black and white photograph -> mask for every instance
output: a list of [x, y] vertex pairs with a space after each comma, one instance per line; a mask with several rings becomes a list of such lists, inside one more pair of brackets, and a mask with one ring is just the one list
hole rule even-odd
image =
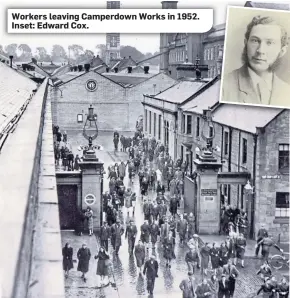
[[289, 49], [290, 33], [290, 12], [278, 10], [274, 11], [267, 9], [248, 8], [238, 7], [229, 7], [227, 17], [227, 28], [225, 42], [225, 47], [222, 82], [221, 102], [228, 103], [226, 102], [260, 106], [266, 106], [284, 108], [290, 108], [290, 102], [287, 96], [290, 91], [290, 53]]
[[[0, 298], [165, 298], [252, 298], [256, 297], [289, 298], [289, 138], [289, 91], [279, 89], [285, 104], [264, 104], [264, 98], [242, 96], [237, 82], [230, 83], [233, 89], [224, 91], [231, 99], [220, 102], [220, 95], [228, 73], [235, 77], [243, 70], [254, 72], [259, 69], [262, 75], [271, 69], [273, 81], [289, 84], [289, 52], [282, 53], [281, 34], [280, 49], [269, 50], [266, 62], [255, 62], [255, 53], [246, 51], [248, 64], [243, 65], [242, 56], [246, 29], [249, 23], [248, 38], [252, 43], [277, 42], [276, 35], [265, 36], [281, 29], [267, 19], [256, 25], [251, 23], [258, 9], [273, 17], [279, 10], [288, 30], [290, 5], [240, 1], [230, 14], [226, 25], [227, 2], [223, 4], [223, 14], [216, 12], [216, 22], [207, 33], [180, 33], [132, 34], [114, 33], [82, 35], [9, 35], [0, 42], [0, 221], [2, 236], [0, 252]], [[161, 9], [180, 9], [181, 1], [160, 1]], [[122, 1], [106, 1], [106, 9], [123, 9]], [[250, 14], [244, 18], [237, 18], [241, 11]], [[272, 68], [277, 57], [277, 71]]]

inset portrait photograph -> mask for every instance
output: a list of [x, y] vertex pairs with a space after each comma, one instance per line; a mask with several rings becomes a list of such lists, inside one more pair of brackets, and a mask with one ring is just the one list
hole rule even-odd
[[239, 7], [228, 7], [227, 18], [225, 44], [225, 50], [223, 60], [222, 81], [220, 98], [220, 102], [227, 103], [284, 108], [290, 108], [290, 51], [289, 47], [290, 43], [290, 11], [260, 9]]

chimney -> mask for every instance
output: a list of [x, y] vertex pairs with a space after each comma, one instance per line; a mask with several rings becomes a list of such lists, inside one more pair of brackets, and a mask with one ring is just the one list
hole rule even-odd
[[144, 66], [144, 73], [147, 74], [149, 73], [149, 66]]
[[162, 9], [177, 9], [177, 5], [178, 1], [164, 1], [160, 2], [162, 3]]
[[132, 73], [132, 67], [130, 65], [128, 68], [127, 66], [128, 72], [128, 73]]
[[9, 56], [10, 62], [10, 67], [12, 68], [13, 55], [11, 55]]
[[70, 67], [70, 68], [71, 73], [74, 69], [74, 67]]
[[97, 55], [97, 58], [99, 58], [99, 55]]
[[78, 66], [74, 66], [74, 71], [76, 72], [78, 70]]
[[115, 73], [118, 73], [118, 68], [116, 66], [114, 69]]
[[199, 68], [196, 68], [196, 80], [200, 80], [201, 78], [201, 72]]
[[109, 73], [110, 69], [109, 67], [106, 67], [106, 72]]
[[82, 65], [78, 65], [78, 67], [77, 67], [80, 73], [83, 69], [83, 66]]
[[84, 67], [86, 72], [88, 72], [90, 69], [90, 64], [85, 64]]

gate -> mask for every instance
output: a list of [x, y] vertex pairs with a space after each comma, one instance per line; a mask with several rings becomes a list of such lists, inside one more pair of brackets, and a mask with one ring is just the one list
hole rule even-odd
[[60, 228], [64, 230], [67, 229], [75, 229], [76, 227], [78, 216], [78, 207], [77, 203], [78, 195], [78, 190], [77, 185], [57, 185], [57, 189], [59, 206]]

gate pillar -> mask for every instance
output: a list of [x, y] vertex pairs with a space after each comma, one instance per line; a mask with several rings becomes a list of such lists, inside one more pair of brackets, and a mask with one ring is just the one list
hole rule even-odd
[[79, 163], [82, 172], [82, 195], [81, 208], [85, 210], [88, 206], [92, 209], [93, 213], [94, 231], [99, 231], [101, 226], [102, 218], [102, 183], [103, 167], [103, 163], [99, 161], [96, 157], [95, 152], [91, 150], [89, 150], [84, 154], [83, 161]]
[[220, 197], [218, 183], [218, 172], [222, 165], [222, 164], [217, 162], [217, 159], [213, 156], [212, 152], [208, 150], [204, 150], [202, 154], [199, 157], [199, 159], [193, 160], [196, 166], [197, 180], [197, 201], [196, 224], [198, 233], [205, 234], [218, 234], [220, 229]]

